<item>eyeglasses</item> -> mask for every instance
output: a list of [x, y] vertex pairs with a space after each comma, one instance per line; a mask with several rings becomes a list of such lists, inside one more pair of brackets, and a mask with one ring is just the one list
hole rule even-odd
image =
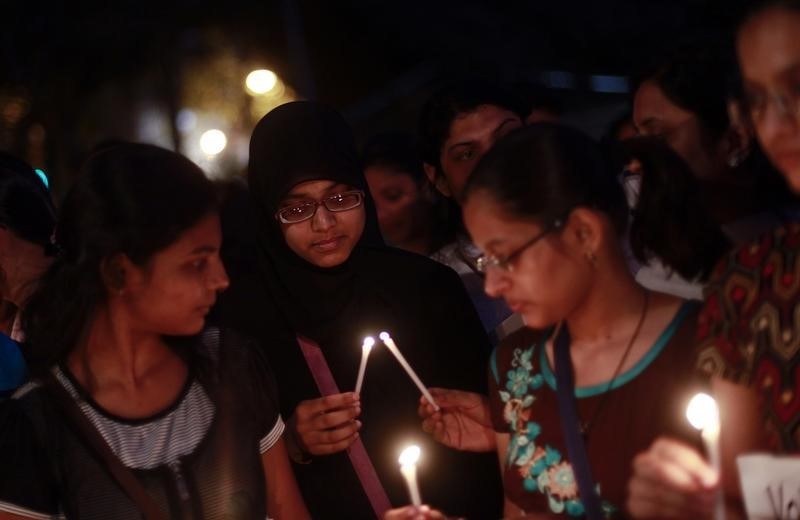
[[353, 190], [340, 193], [327, 197], [319, 201], [306, 201], [280, 209], [275, 215], [276, 219], [285, 224], [289, 224], [298, 223], [312, 218], [315, 214], [319, 206], [324, 206], [328, 211], [335, 212], [341, 212], [353, 209], [361, 205], [364, 199], [364, 192], [360, 190]]
[[779, 115], [787, 115], [795, 118], [800, 117], [800, 86], [795, 85], [787, 88], [773, 90], [759, 89], [746, 92], [746, 106], [751, 118], [755, 122], [761, 122], [765, 117], [770, 106], [773, 105]]
[[485, 274], [489, 271], [489, 269], [495, 267], [505, 272], [513, 272], [513, 262], [527, 249], [531, 247], [547, 235], [563, 226], [563, 221], [558, 219], [548, 226], [540, 233], [516, 249], [511, 253], [503, 258], [493, 255], [481, 255], [476, 262], [476, 267], [479, 272]]

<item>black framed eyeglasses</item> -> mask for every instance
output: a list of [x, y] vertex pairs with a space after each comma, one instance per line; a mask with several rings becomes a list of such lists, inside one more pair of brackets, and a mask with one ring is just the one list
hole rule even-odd
[[360, 190], [352, 190], [329, 196], [319, 201], [304, 201], [297, 204], [285, 207], [278, 210], [275, 215], [276, 219], [285, 224], [292, 224], [301, 222], [312, 218], [315, 214], [319, 206], [324, 206], [328, 211], [335, 212], [341, 212], [353, 209], [361, 205], [364, 199], [364, 192]]
[[484, 254], [477, 258], [476, 267], [480, 273], [485, 274], [492, 268], [497, 268], [505, 272], [512, 272], [514, 261], [526, 250], [538, 242], [550, 233], [563, 227], [563, 219], [557, 219], [549, 226], [506, 256], [502, 258], [495, 255], [490, 255]]

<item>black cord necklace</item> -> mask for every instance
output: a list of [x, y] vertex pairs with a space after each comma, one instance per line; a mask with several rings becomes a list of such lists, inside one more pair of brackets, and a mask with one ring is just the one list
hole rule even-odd
[[591, 428], [594, 424], [604, 406], [607, 402], [610, 391], [615, 383], [624, 364], [632, 349], [633, 345], [639, 334], [645, 320], [647, 314], [649, 301], [649, 292], [644, 290], [644, 295], [642, 309], [637, 325], [616, 368], [603, 393], [600, 401], [588, 421], [580, 421], [580, 432], [586, 442]]

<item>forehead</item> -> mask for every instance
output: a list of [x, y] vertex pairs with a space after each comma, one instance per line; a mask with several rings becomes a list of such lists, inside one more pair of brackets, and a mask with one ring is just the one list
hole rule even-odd
[[222, 238], [221, 227], [218, 213], [214, 212], [203, 217], [195, 224], [179, 235], [175, 241], [156, 255], [183, 255], [215, 251], [219, 249]]
[[737, 40], [737, 48], [743, 74], [747, 80], [756, 81], [767, 81], [776, 79], [781, 74], [794, 67], [800, 66], [800, 12], [781, 8], [773, 8], [757, 15], [747, 22], [740, 30]]
[[529, 220], [517, 218], [509, 214], [495, 198], [485, 191], [476, 192], [469, 197], [463, 207], [464, 222], [473, 240], [482, 250], [489, 251], [494, 247], [507, 243], [515, 243], [521, 237], [527, 236], [540, 229], [539, 225]]
[[517, 122], [521, 122], [519, 116], [515, 113], [509, 110], [495, 105], [486, 104], [478, 106], [475, 110], [458, 114], [452, 122], [450, 126], [448, 138], [445, 144], [481, 137], [485, 134], [492, 132], [505, 121], [511, 119]]
[[345, 186], [332, 180], [312, 180], [308, 181], [302, 182], [294, 186], [284, 197], [284, 199], [291, 198], [316, 198], [325, 195], [334, 188]]

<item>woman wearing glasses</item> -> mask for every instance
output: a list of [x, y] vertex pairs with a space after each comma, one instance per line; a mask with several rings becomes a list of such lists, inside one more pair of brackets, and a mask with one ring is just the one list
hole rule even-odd
[[[721, 431], [721, 475], [714, 472], [703, 455], [673, 439], [661, 438], [648, 451], [637, 457], [631, 484], [630, 510], [637, 518], [709, 518], [716, 492], [722, 487], [730, 504], [741, 504], [741, 487], [735, 459], [740, 454], [759, 451], [796, 454], [800, 451], [800, 368], [798, 296], [800, 273], [800, 225], [794, 220], [731, 252], [718, 266], [707, 291], [698, 338], [700, 348], [699, 367], [711, 376], [712, 388], [720, 409]], [[800, 194], [800, 9], [799, 0], [772, 0], [755, 4], [740, 25], [736, 39], [737, 50], [749, 116], [761, 147], [795, 194]], [[770, 498], [774, 517], [790, 518], [796, 495], [790, 495], [780, 504]]]
[[456, 273], [424, 257], [385, 247], [379, 233], [375, 212], [359, 162], [351, 130], [339, 114], [314, 102], [295, 102], [276, 108], [260, 121], [253, 133], [248, 177], [258, 223], [258, 271], [232, 274], [231, 290], [222, 301], [219, 317], [227, 324], [259, 339], [276, 367], [282, 411], [289, 418], [289, 437], [293, 442], [296, 476], [314, 518], [375, 518], [391, 506], [408, 502], [396, 459], [406, 443], [420, 442], [428, 464], [419, 469], [426, 500], [451, 511], [477, 518], [496, 517], [499, 511], [499, 485], [490, 456], [456, 453], [426, 441], [415, 414], [419, 392], [387, 350], [379, 345], [371, 352], [361, 395], [353, 393], [365, 336], [388, 331], [425, 384], [480, 391], [485, 388], [485, 366], [489, 353], [488, 340]]
[[[522, 315], [527, 327], [507, 338], [491, 357], [489, 403], [481, 406], [474, 396], [444, 390], [433, 393], [444, 412], [421, 406], [426, 428], [440, 441], [462, 450], [496, 449], [500, 459], [505, 491], [505, 516], [511, 518], [527, 514], [614, 519], [623, 515], [632, 457], [665, 431], [692, 441], [679, 409], [693, 382], [690, 350], [698, 306], [668, 295], [648, 291], [637, 284], [628, 270], [619, 238], [626, 226], [627, 214], [624, 196], [597, 144], [575, 130], [542, 123], [511, 133], [487, 153], [466, 186], [464, 212], [465, 222], [475, 243], [485, 252], [479, 264], [486, 275], [486, 292], [504, 298], [511, 308]], [[562, 398], [576, 413], [572, 423], [563, 423]], [[575, 380], [556, 384], [562, 366]], [[588, 471], [581, 471], [577, 450], [585, 450]], [[590, 486], [580, 485], [587, 475]], [[556, 388], [568, 389], [561, 397]]]

